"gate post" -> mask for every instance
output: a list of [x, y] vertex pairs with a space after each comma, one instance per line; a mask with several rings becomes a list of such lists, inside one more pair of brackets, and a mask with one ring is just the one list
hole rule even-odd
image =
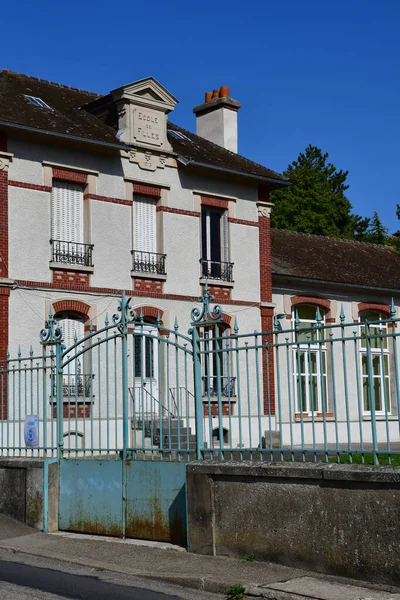
[[64, 441], [63, 440], [63, 383], [62, 378], [63, 374], [62, 359], [62, 353], [63, 349], [62, 340], [62, 329], [58, 327], [57, 322], [53, 317], [51, 311], [49, 314], [49, 319], [45, 321], [45, 328], [40, 331], [40, 341], [43, 346], [56, 346], [56, 375], [55, 379], [56, 385], [56, 413], [57, 435], [57, 455], [58, 459], [62, 459]]
[[[195, 426], [197, 459], [200, 460], [204, 457], [204, 440], [203, 427], [204, 423], [203, 402], [202, 379], [202, 364], [201, 355], [202, 357], [199, 329], [205, 327], [214, 325], [222, 321], [222, 309], [220, 305], [215, 305], [212, 309], [209, 304], [214, 301], [214, 296], [209, 294], [207, 281], [204, 288], [203, 296], [198, 297], [198, 301], [202, 304], [202, 308], [194, 308], [191, 313], [191, 328], [189, 332], [192, 336], [193, 356], [194, 378], [195, 408]], [[218, 418], [221, 419], [222, 415], [221, 413]]]

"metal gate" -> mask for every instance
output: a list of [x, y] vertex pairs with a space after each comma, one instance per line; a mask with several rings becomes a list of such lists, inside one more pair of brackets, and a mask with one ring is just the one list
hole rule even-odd
[[193, 366], [192, 338], [180, 333], [177, 320], [172, 330], [162, 326], [159, 315], [152, 323], [131, 309], [131, 301], [123, 294], [116, 314], [109, 321], [107, 316], [103, 327], [95, 331], [92, 326], [84, 339], [76, 339], [68, 349], [62, 344], [63, 334], [55, 319], [50, 318], [41, 334], [42, 345], [56, 345], [54, 383], [57, 429], [58, 456], [60, 460], [60, 496], [59, 527], [64, 530], [169, 541], [186, 545], [185, 463], [198, 455], [194, 393], [196, 375]]

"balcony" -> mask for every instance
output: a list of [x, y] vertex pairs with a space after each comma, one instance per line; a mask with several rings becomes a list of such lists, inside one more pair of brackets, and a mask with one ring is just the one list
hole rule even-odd
[[220, 261], [215, 261], [204, 259], [200, 259], [201, 269], [201, 276], [203, 279], [214, 280], [222, 281], [232, 283], [233, 281], [233, 263], [226, 262]]
[[[94, 386], [93, 382], [94, 375], [87, 374], [83, 375], [81, 374], [77, 375], [73, 374], [68, 375], [64, 373], [63, 378], [63, 396], [66, 397], [75, 398], [75, 396], [89, 398], [91, 394], [94, 395]], [[53, 378], [53, 396], [56, 397], [56, 380], [54, 375]]]
[[203, 383], [203, 397], [218, 397], [218, 393], [219, 389], [222, 397], [228, 398], [236, 397], [236, 377], [229, 377], [205, 376], [202, 377]]
[[66, 265], [73, 268], [73, 266], [87, 268], [92, 268], [93, 266], [92, 261], [93, 245], [81, 243], [56, 240], [50, 240], [52, 247], [52, 266], [58, 267], [61, 266]]
[[131, 251], [132, 257], [132, 274], [144, 274], [157, 277], [158, 276], [165, 277], [166, 273], [165, 266], [166, 254], [143, 251], [133, 250]]

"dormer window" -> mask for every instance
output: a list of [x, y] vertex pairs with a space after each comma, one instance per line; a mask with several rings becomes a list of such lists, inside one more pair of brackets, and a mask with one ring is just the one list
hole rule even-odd
[[40, 98], [27, 95], [23, 95], [30, 103], [36, 107], [43, 109], [50, 110], [52, 110], [52, 108]]

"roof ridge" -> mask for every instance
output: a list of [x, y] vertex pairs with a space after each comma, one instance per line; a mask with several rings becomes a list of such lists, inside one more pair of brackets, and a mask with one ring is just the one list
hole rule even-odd
[[362, 244], [371, 247], [375, 247], [381, 249], [386, 249], [392, 251], [396, 251], [392, 246], [383, 244], [378, 244], [371, 242], [363, 241], [355, 239], [340, 238], [332, 236], [328, 236], [320, 234], [314, 234], [283, 229], [275, 228], [271, 228], [271, 231], [279, 231], [286, 234], [290, 234], [307, 237], [324, 239], [327, 240], [331, 240], [343, 243], [349, 243], [358, 245]]
[[[233, 152], [222, 146], [220, 146], [214, 142], [203, 137], [169, 121], [168, 120], [168, 125], [171, 125], [186, 134], [188, 134], [199, 138], [221, 150], [221, 149], [228, 153], [234, 157], [239, 157], [242, 159], [259, 167], [266, 169], [267, 167], [248, 158], [238, 153]], [[289, 178], [280, 173], [268, 168], [268, 172], [269, 171], [277, 176], [283, 180], [289, 181]]]
[[85, 90], [64, 84], [43, 79], [25, 74], [16, 72], [6, 69], [2, 69], [0, 72], [0, 76], [4, 74], [18, 76], [52, 85], [63, 88], [71, 90], [78, 91], [82, 93], [93, 95], [100, 97], [103, 95], [96, 92], [92, 92], [88, 90]]

